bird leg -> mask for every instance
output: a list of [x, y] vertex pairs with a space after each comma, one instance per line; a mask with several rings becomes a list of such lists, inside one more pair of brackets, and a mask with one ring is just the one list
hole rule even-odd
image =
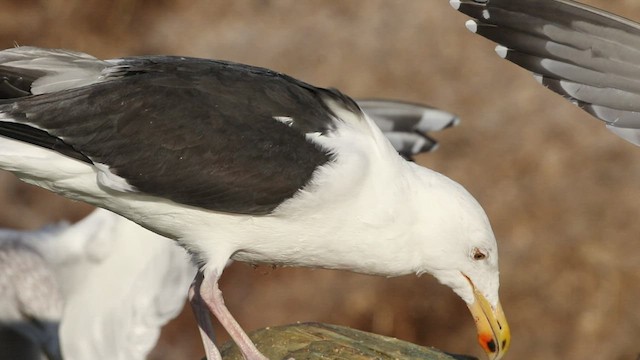
[[207, 360], [222, 360], [221, 355], [214, 343], [214, 332], [210, 317], [209, 311], [201, 296], [201, 287], [204, 277], [203, 273], [199, 269], [189, 289], [188, 298], [190, 303], [199, 328], [199, 332], [201, 336]]
[[233, 317], [225, 305], [221, 292], [218, 286], [219, 274], [211, 273], [200, 283], [200, 294], [202, 299], [206, 304], [209, 309], [220, 322], [238, 347], [245, 360], [269, 360], [265, 356], [260, 353], [248, 336]]

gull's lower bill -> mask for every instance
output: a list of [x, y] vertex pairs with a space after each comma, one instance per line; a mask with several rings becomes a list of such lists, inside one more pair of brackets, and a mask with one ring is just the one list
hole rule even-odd
[[498, 360], [503, 357], [510, 347], [511, 337], [509, 326], [499, 301], [495, 308], [491, 306], [484, 296], [474, 288], [474, 295], [475, 301], [468, 306], [471, 312], [477, 327], [478, 335], [478, 340], [481, 346], [486, 352], [490, 360]]

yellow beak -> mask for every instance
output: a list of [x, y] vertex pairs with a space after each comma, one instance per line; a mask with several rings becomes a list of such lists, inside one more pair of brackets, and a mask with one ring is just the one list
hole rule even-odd
[[495, 310], [482, 294], [473, 287], [475, 301], [468, 306], [476, 323], [478, 335], [478, 340], [481, 346], [486, 352], [490, 360], [499, 360], [504, 356], [510, 346], [511, 340], [510, 329], [499, 301]]

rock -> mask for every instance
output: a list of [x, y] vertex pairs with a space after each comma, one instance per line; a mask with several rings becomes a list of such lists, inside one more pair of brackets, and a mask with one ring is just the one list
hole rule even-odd
[[[373, 359], [382, 360], [417, 359], [432, 360], [478, 360], [474, 357], [448, 354], [433, 348], [422, 347], [405, 341], [356, 330], [345, 327], [318, 323], [301, 323], [290, 325], [261, 329], [248, 334], [263, 354], [272, 360], [286, 360], [292, 358], [296, 360], [369, 360]], [[243, 360], [233, 341], [222, 345], [221, 352], [224, 360]]]

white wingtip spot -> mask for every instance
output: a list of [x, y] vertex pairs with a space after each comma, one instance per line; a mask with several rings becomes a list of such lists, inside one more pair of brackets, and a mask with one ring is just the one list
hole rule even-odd
[[508, 49], [508, 48], [502, 45], [498, 45], [497, 47], [496, 45], [495, 51], [501, 58], [506, 59], [509, 50]]
[[482, 11], [482, 17], [487, 20], [490, 19], [490, 12], [486, 9]]
[[[427, 140], [423, 138], [419, 138], [413, 145], [411, 151], [412, 154], [417, 154], [421, 152], [427, 143]], [[432, 146], [426, 151], [430, 151], [434, 150], [434, 146]]]
[[544, 78], [542, 75], [535, 73], [533, 73], [533, 77], [535, 81], [536, 81], [540, 84], [543, 84]]
[[451, 121], [449, 126], [451, 127], [458, 126], [460, 124], [461, 120], [458, 116], [455, 116]]
[[449, 3], [455, 10], [457, 10], [459, 9], [461, 4], [459, 0], [450, 0]]
[[469, 21], [465, 22], [465, 26], [469, 31], [473, 33], [477, 33], [478, 24], [473, 20], [467, 20]]
[[273, 119], [282, 123], [290, 127], [294, 124], [294, 121], [292, 117], [284, 116], [273, 116]]
[[637, 146], [640, 146], [640, 130], [637, 129], [616, 127], [608, 124], [606, 126], [608, 130], [627, 141]]

